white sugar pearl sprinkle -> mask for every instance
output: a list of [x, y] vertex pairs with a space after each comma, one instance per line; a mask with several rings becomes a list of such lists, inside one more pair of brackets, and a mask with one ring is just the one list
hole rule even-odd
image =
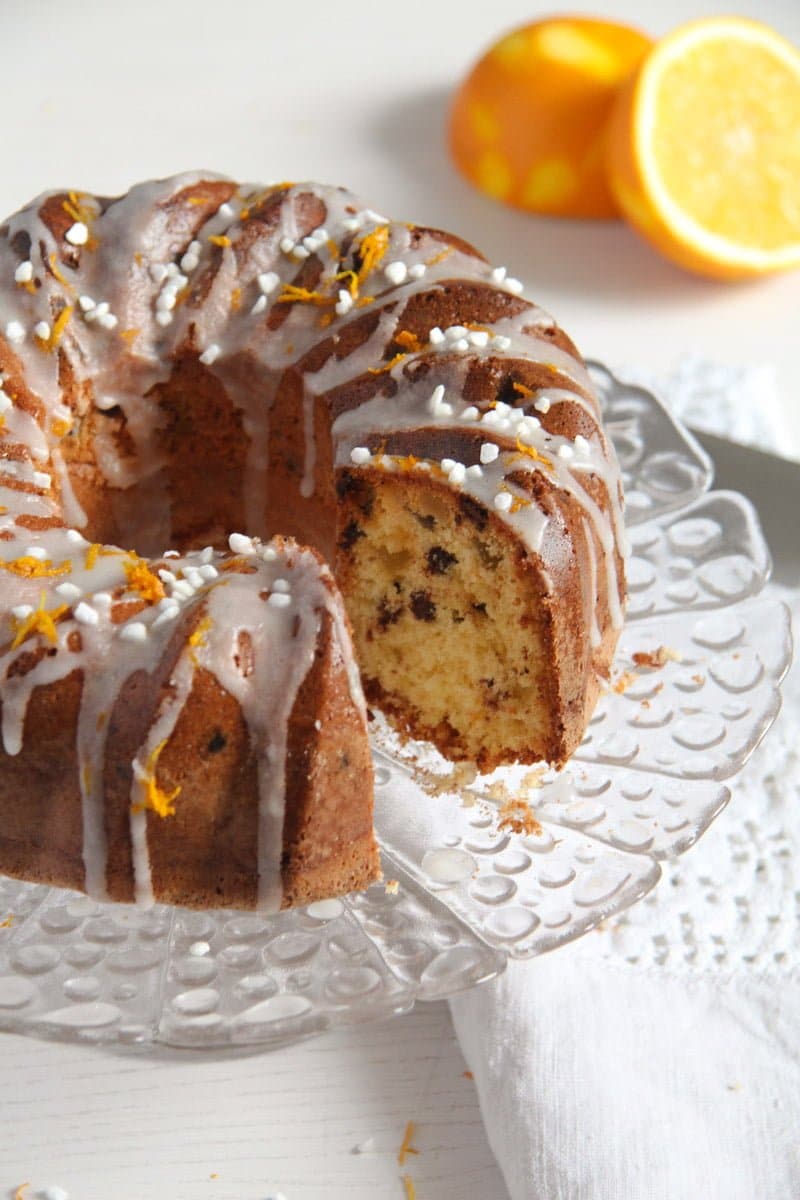
[[384, 274], [388, 281], [394, 285], [400, 285], [406, 280], [408, 271], [405, 263], [399, 260], [389, 263], [384, 269]]
[[545, 414], [550, 410], [551, 402], [547, 397], [541, 397], [535, 401], [534, 406], [535, 410]]
[[496, 444], [486, 442], [481, 445], [480, 452], [480, 460], [482, 464], [487, 465], [495, 461], [499, 455], [499, 449]]
[[62, 598], [70, 602], [79, 599], [82, 593], [79, 587], [69, 581], [65, 581], [57, 585], [54, 590]]
[[445, 341], [445, 335], [441, 328], [437, 326], [435, 326], [430, 329], [428, 336], [428, 340], [431, 345], [439, 345]]
[[249, 537], [240, 533], [232, 533], [228, 540], [231, 551], [236, 554], [242, 554], [253, 553], [254, 549], [253, 540]]
[[510, 493], [506, 492], [496, 493], [494, 500], [494, 508], [499, 511], [506, 512], [510, 510], [513, 501]]
[[50, 336], [50, 325], [45, 321], [38, 321], [34, 327], [34, 336], [40, 340], [47, 341]]
[[282, 578], [278, 578], [273, 581], [272, 586], [272, 591], [276, 592], [289, 593], [291, 587], [287, 579]]
[[469, 335], [469, 341], [472, 346], [480, 348], [484, 348], [488, 345], [489, 337], [489, 332], [482, 330], [471, 331]]
[[23, 604], [12, 607], [11, 611], [13, 616], [18, 620], [23, 620], [32, 614], [34, 610], [31, 605]]
[[258, 275], [257, 280], [260, 291], [266, 296], [272, 294], [280, 283], [280, 276], [275, 272], [266, 272]]
[[572, 447], [566, 444], [562, 444], [558, 450], [558, 456], [563, 459], [568, 459], [573, 457], [573, 451]]
[[52, 481], [51, 475], [45, 472], [34, 471], [32, 477], [34, 485], [38, 488], [45, 489], [50, 489]]
[[499, 266], [491, 270], [490, 275], [491, 282], [497, 284], [502, 283], [506, 276], [508, 270], [503, 266]]
[[495, 335], [493, 342], [493, 347], [501, 351], [505, 351], [509, 349], [511, 345], [511, 338], [504, 335]]
[[78, 221], [73, 224], [66, 232], [64, 236], [69, 243], [74, 246], [81, 246], [86, 244], [88, 240], [89, 232], [88, 228], [84, 222]]
[[574, 440], [574, 444], [575, 450], [584, 455], [589, 453], [591, 448], [588, 440], [583, 435], [577, 434]]
[[134, 643], [142, 643], [146, 641], [148, 634], [146, 625], [141, 622], [133, 621], [124, 625], [120, 628], [119, 635], [120, 639]]
[[74, 617], [80, 623], [89, 626], [96, 626], [99, 621], [99, 615], [96, 610], [81, 600], [74, 610]]
[[467, 468], [466, 472], [466, 476], [471, 479], [483, 478], [483, 471], [480, 465], [475, 464]]
[[211, 365], [218, 359], [221, 353], [221, 349], [219, 345], [215, 343], [211, 343], [203, 352], [199, 357], [199, 361], [204, 365]]
[[47, 551], [42, 546], [31, 546], [26, 548], [23, 552], [24, 556], [36, 559], [43, 562], [47, 557]]
[[267, 296], [261, 294], [252, 307], [251, 314], [255, 316], [260, 314], [266, 310], [267, 306]]
[[469, 421], [473, 421], [479, 419], [479, 409], [475, 406], [469, 406], [463, 410], [461, 414], [461, 419]]
[[286, 593], [278, 592], [273, 592], [269, 597], [267, 602], [271, 607], [280, 608], [288, 608], [292, 603], [292, 597]]
[[83, 312], [86, 313], [95, 308], [95, 300], [91, 297], [85, 294], [79, 296], [78, 301], [80, 307]]
[[523, 283], [519, 280], [515, 278], [507, 277], [504, 282], [505, 290], [516, 295], [520, 294], [523, 290]]
[[5, 328], [5, 334], [8, 341], [14, 345], [24, 340], [25, 336], [25, 330], [22, 324], [16, 320], [9, 321]]
[[448, 477], [449, 482], [453, 484], [458, 484], [463, 483], [466, 477], [466, 468], [464, 464], [456, 463], [449, 472]]
[[353, 298], [349, 291], [341, 288], [338, 293], [338, 299], [335, 308], [336, 314], [340, 316], [346, 315], [353, 308]]
[[351, 450], [350, 455], [351, 462], [356, 465], [363, 465], [370, 461], [372, 456], [370, 450], [365, 447], [356, 447]]
[[16, 269], [14, 274], [15, 282], [20, 283], [26, 283], [31, 281], [33, 277], [33, 265], [28, 259], [19, 264]]
[[408, 273], [410, 278], [416, 280], [420, 279], [426, 274], [426, 265], [423, 263], [418, 263], [410, 267]]

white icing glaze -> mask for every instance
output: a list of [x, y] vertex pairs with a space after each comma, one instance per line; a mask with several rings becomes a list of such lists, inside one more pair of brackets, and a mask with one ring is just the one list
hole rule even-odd
[[[0, 622], [19, 639], [0, 655], [3, 743], [7, 754], [19, 754], [32, 689], [82, 669], [84, 681], [78, 727], [86, 886], [91, 895], [105, 895], [103, 772], [107, 717], [126, 680], [136, 671], [154, 672], [178, 624], [200, 605], [210, 627], [197, 645], [183, 647], [173, 675], [170, 695], [132, 763], [131, 820], [137, 899], [153, 897], [146, 832], [158, 815], [137, 807], [154, 751], [175, 727], [199, 663], [239, 701], [259, 763], [259, 904], [278, 908], [288, 718], [313, 657], [324, 611], [333, 619], [335, 651], [347, 669], [353, 700], [364, 715], [364, 703], [342, 607], [327, 572], [310, 552], [253, 542], [245, 557], [255, 574], [225, 573], [226, 556], [212, 551], [157, 560], [167, 594], [114, 624], [114, 605], [141, 597], [128, 578], [137, 560], [119, 550], [98, 553], [73, 529], [87, 525], [59, 444], [90, 406], [123, 413], [130, 454], [102, 430], [94, 436], [93, 459], [121, 502], [117, 517], [123, 536], [148, 548], [172, 542], [170, 498], [164, 479], [167, 459], [149, 390], [168, 378], [176, 355], [199, 355], [240, 412], [247, 445], [242, 484], [247, 531], [264, 535], [271, 411], [283, 374], [327, 338], [333, 351], [304, 373], [302, 497], [313, 496], [318, 461], [314, 417], [327, 392], [366, 372], [385, 371], [397, 386], [393, 396], [378, 395], [339, 415], [332, 428], [334, 463], [352, 467], [351, 451], [392, 431], [451, 428], [475, 430], [500, 453], [477, 469], [419, 461], [413, 470], [434, 470], [511, 525], [535, 557], [547, 587], [547, 515], [506, 477], [512, 471], [544, 471], [555, 489], [573, 496], [583, 514], [589, 558], [585, 598], [592, 646], [600, 642], [594, 600], [598, 579], [594, 540], [602, 555], [611, 623], [622, 622], [615, 554], [625, 547], [617, 466], [603, 436], [589, 376], [577, 358], [548, 340], [549, 315], [530, 304], [481, 328], [438, 331], [387, 365], [387, 352], [410, 300], [454, 280], [517, 292], [482, 260], [429, 234], [380, 217], [343, 189], [294, 184], [276, 202], [273, 222], [251, 238], [248, 211], [271, 193], [255, 186], [236, 186], [211, 173], [191, 173], [138, 186], [110, 205], [86, 196], [43, 196], [10, 219], [0, 243], [0, 325], [39, 407], [18, 404], [11, 385], [0, 377], [0, 409], [6, 446], [0, 466], [0, 533]], [[580, 406], [596, 429], [581, 445], [545, 432], [533, 405], [481, 411], [462, 400], [468, 371], [476, 358], [549, 364], [561, 378], [560, 385], [538, 391], [539, 414], [566, 402]], [[21, 604], [51, 612], [57, 654], [41, 656], [26, 672], [8, 672], [17, 659], [49, 641], [46, 624], [24, 636], [23, 619], [10, 615]], [[343, 329], [373, 312], [376, 328], [354, 350], [338, 359], [335, 350]], [[66, 228], [85, 223], [88, 238], [63, 242], [41, 216], [48, 204], [69, 212]], [[47, 573], [28, 575], [13, 567], [30, 547], [45, 556]], [[78, 412], [66, 410], [58, 374], [67, 367], [78, 387]], [[603, 481], [609, 498], [608, 513], [590, 498], [582, 478], [587, 472]], [[74, 528], [29, 529], [15, 523], [27, 517], [57, 518]], [[311, 295], [290, 294], [309, 263], [317, 268]], [[268, 602], [273, 580], [288, 579], [290, 601]], [[258, 385], [245, 384], [239, 366], [245, 360], [258, 365]], [[364, 466], [398, 469], [390, 456], [367, 457]], [[381, 245], [370, 268], [362, 252], [370, 237]], [[242, 636], [248, 641], [252, 671], [240, 670]], [[49, 346], [33, 332], [43, 321], [51, 331]], [[432, 365], [424, 377], [409, 370], [424, 359]], [[136, 485], [136, 503], [125, 505], [126, 491]]]

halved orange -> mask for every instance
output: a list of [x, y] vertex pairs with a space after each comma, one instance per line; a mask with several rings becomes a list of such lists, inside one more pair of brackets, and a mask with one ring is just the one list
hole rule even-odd
[[639, 232], [671, 260], [694, 272], [720, 278], [742, 278], [800, 266], [800, 52], [769, 27], [745, 18], [709, 18], [682, 26], [660, 42], [618, 94], [609, 125], [606, 162], [610, 187], [621, 209]]
[[486, 52], [459, 87], [452, 106], [449, 130], [450, 150], [458, 168], [476, 186], [494, 198], [529, 211], [570, 217], [614, 217], [620, 214], [606, 182], [603, 160], [603, 132], [617, 90], [651, 47], [651, 40], [637, 30], [611, 22], [579, 17], [564, 17], [539, 21], [509, 33]]

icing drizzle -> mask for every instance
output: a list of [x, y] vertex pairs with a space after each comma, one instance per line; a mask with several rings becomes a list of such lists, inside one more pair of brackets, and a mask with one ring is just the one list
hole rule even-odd
[[[480, 434], [481, 462], [417, 460], [401, 468], [431, 472], [484, 504], [517, 532], [545, 570], [549, 518], [508, 475], [539, 471], [578, 504], [589, 551], [587, 610], [591, 643], [599, 644], [594, 591], [603, 585], [611, 626], [622, 623], [617, 557], [625, 548], [617, 464], [603, 436], [590, 380], [581, 362], [549, 339], [550, 316], [529, 302], [479, 328], [457, 326], [416, 336], [402, 329], [402, 314], [413, 298], [461, 281], [518, 295], [521, 285], [445, 236], [388, 221], [345, 190], [310, 184], [241, 187], [217, 174], [189, 173], [137, 186], [113, 203], [78, 193], [42, 195], [8, 221], [0, 233], [0, 600], [3, 745], [9, 755], [21, 750], [27, 704], [33, 689], [84, 670], [77, 743], [82, 804], [85, 886], [92, 896], [105, 896], [103, 771], [108, 713], [133, 671], [154, 671], [181, 621], [200, 619], [177, 659], [168, 694], [132, 764], [131, 827], [137, 901], [148, 903], [153, 896], [147, 841], [149, 822], [163, 818], [143, 801], [157, 775], [158, 749], [174, 728], [200, 665], [239, 701], [259, 763], [259, 905], [279, 908], [287, 727], [294, 700], [313, 659], [323, 613], [330, 615], [355, 704], [366, 712], [341, 602], [318, 556], [281, 539], [263, 544], [271, 410], [281, 380], [290, 370], [303, 372], [303, 459], [300, 495], [314, 495], [318, 460], [314, 415], [328, 394], [359, 376], [387, 376], [393, 386], [342, 412], [332, 425], [334, 465], [399, 470], [397, 459], [378, 450], [382, 437], [400, 431], [452, 429]], [[170, 496], [162, 481], [168, 462], [147, 392], [168, 378], [175, 358], [190, 352], [223, 383], [240, 416], [247, 443], [242, 495], [249, 536], [232, 535], [230, 553], [211, 549], [145, 561], [118, 548], [94, 546], [82, 535], [88, 521], [73, 488], [61, 443], [91, 407], [123, 413], [130, 451], [98, 433], [92, 452], [106, 483], [119, 490], [147, 482], [148, 502], [128, 517], [130, 539], [147, 546], [168, 546], [172, 538]], [[546, 364], [555, 382], [517, 404], [469, 405], [464, 399], [467, 376], [477, 359]], [[590, 420], [591, 436], [571, 439], [547, 432], [544, 415], [562, 404], [577, 405]], [[373, 328], [347, 354], [335, 352], [346, 328], [373, 313]], [[40, 655], [24, 672], [10, 668], [43, 643], [49, 612], [58, 653]], [[259, 365], [257, 386], [245, 385], [236, 364], [247, 358]], [[590, 476], [605, 486], [608, 510], [592, 499], [586, 483]], [[65, 377], [78, 401], [65, 405]]]

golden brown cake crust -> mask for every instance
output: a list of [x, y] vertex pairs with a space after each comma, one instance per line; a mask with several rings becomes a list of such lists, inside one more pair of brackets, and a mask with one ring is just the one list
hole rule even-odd
[[331, 563], [347, 605], [368, 695], [400, 729], [486, 769], [508, 760], [563, 762], [579, 742], [613, 655], [625, 601], [620, 480], [588, 375], [571, 341], [502, 268], [493, 268], [467, 242], [438, 230], [388, 221], [342, 189], [306, 184], [247, 187], [207, 174], [146, 183], [115, 201], [72, 192], [47, 194], [0, 227], [0, 502], [0, 597], [3, 746], [0, 767], [0, 869], [124, 900], [275, 908], [361, 887], [379, 873], [371, 822], [372, 779], [363, 699], [342, 601], [319, 554]]

